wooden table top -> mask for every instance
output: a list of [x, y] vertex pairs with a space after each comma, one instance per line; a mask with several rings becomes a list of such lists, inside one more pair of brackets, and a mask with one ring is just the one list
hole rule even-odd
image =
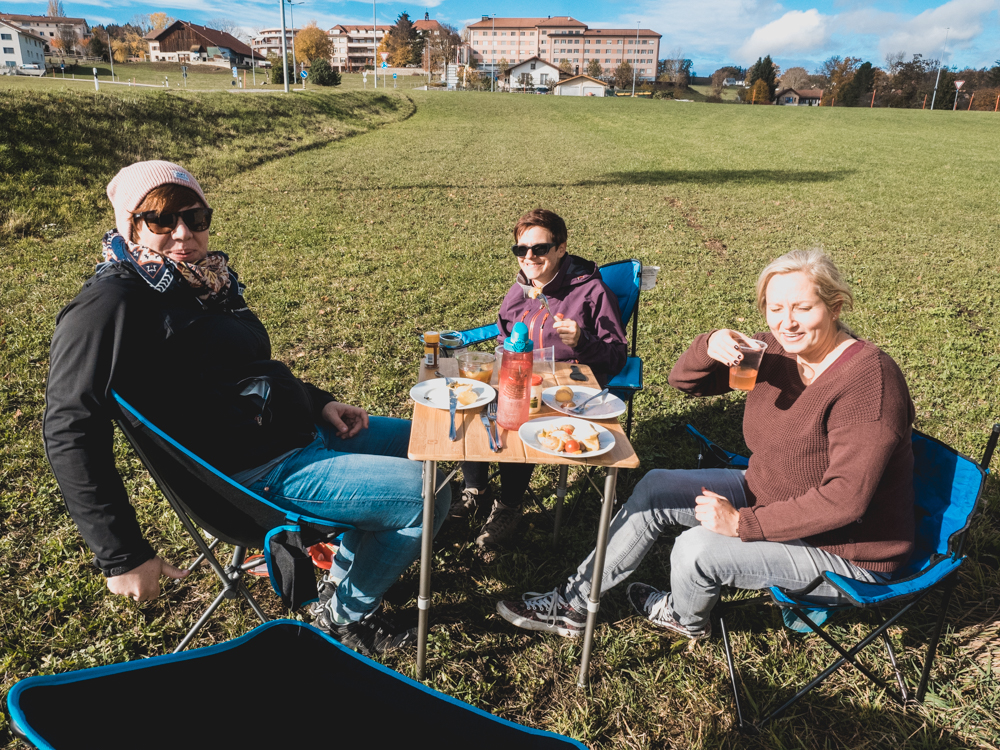
[[[488, 438], [479, 416], [486, 407], [457, 411], [455, 420], [457, 439], [451, 442], [448, 437], [450, 422], [449, 411], [415, 403], [413, 413], [408, 457], [413, 460], [505, 462], [544, 464], [592, 465], [619, 468], [638, 468], [639, 461], [618, 419], [592, 420], [612, 433], [616, 443], [610, 452], [591, 458], [557, 456], [541, 452], [524, 444], [516, 431], [508, 431], [496, 424], [502, 449], [498, 452], [491, 451]], [[573, 385], [599, 387], [589, 366], [577, 365], [581, 373], [587, 376], [587, 382], [570, 380], [571, 367], [569, 363], [556, 362], [554, 376], [551, 371], [542, 372], [544, 389], [555, 385]], [[448, 377], [458, 377], [458, 364], [455, 358], [441, 358], [437, 369]], [[420, 365], [418, 382], [435, 378], [435, 370]], [[561, 414], [543, 404], [541, 410], [532, 419]], [[500, 368], [495, 368], [491, 383], [495, 388]]]

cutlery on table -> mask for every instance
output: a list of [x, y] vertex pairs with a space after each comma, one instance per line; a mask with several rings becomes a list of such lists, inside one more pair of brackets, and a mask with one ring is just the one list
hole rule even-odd
[[[450, 426], [449, 437], [450, 441], [457, 441], [457, 436], [455, 424], [455, 420], [457, 405], [457, 396], [454, 389], [448, 388], [449, 398], [449, 404]], [[443, 375], [439, 370], [434, 373], [439, 377], [444, 378], [447, 387], [451, 385], [451, 379]]]
[[586, 382], [588, 378], [580, 372], [578, 365], [571, 365], [571, 370], [570, 379], [575, 381], [579, 381]]
[[486, 411], [480, 411], [480, 417], [481, 421], [487, 433], [491, 451], [497, 452], [499, 449], [494, 440], [493, 434], [492, 434], [488, 417]]
[[496, 446], [496, 450], [500, 451], [502, 448], [499, 438], [497, 423], [498, 400], [493, 400], [487, 407], [487, 416], [493, 428], [494, 433], [493, 438]]
[[604, 388], [602, 391], [588, 398], [576, 406], [568, 408], [567, 411], [577, 414], [583, 414], [585, 406], [592, 401], [609, 393], [609, 388]]

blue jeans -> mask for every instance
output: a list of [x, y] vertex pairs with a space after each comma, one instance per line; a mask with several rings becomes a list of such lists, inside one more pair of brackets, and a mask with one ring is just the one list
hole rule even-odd
[[[869, 583], [884, 579], [851, 563], [845, 559], [799, 540], [783, 542], [756, 541], [746, 542], [705, 529], [695, 517], [695, 499], [704, 487], [726, 497], [737, 510], [747, 505], [744, 471], [729, 469], [706, 469], [702, 470], [656, 470], [648, 472], [637, 485], [632, 495], [612, 521], [601, 589], [602, 594], [631, 575], [667, 526], [678, 525], [690, 527], [675, 540], [670, 559], [670, 603], [675, 619], [693, 630], [703, 630], [724, 585], [747, 589], [762, 589], [773, 585], [793, 589], [802, 588], [828, 570]], [[569, 579], [565, 599], [579, 611], [586, 611], [593, 572], [593, 552]], [[841, 599], [836, 589], [824, 582], [807, 597], [821, 604], [835, 604]]]
[[[356, 620], [378, 607], [385, 591], [419, 556], [422, 531], [422, 463], [406, 459], [410, 432], [410, 421], [370, 416], [369, 428], [350, 439], [340, 439], [330, 425], [316, 425], [320, 433], [311, 444], [290, 454], [264, 477], [250, 485], [251, 489], [280, 507], [354, 526], [345, 533], [331, 569], [331, 577], [341, 581], [331, 604], [341, 618]], [[446, 517], [451, 498], [450, 488], [446, 484], [436, 495], [434, 531], [435, 535]]]

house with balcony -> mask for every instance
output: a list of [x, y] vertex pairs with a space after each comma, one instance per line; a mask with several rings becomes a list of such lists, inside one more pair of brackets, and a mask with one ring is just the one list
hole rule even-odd
[[81, 48], [87, 44], [91, 37], [91, 31], [85, 19], [79, 18], [9, 14], [0, 14], [0, 21], [3, 21], [44, 40], [46, 53], [52, 53], [50, 42], [61, 39], [61, 29], [71, 29], [77, 40], [77, 46]]
[[181, 20], [177, 20], [162, 29], [150, 31], [144, 38], [149, 43], [150, 59], [154, 62], [175, 62], [185, 64], [200, 64], [230, 67], [234, 66], [241, 67], [260, 66], [264, 61], [264, 57], [254, 51], [246, 44], [227, 33]]
[[45, 53], [46, 43], [43, 38], [27, 31], [11, 22], [0, 19], [0, 74], [11, 74], [26, 66], [37, 66], [43, 75], [45, 71]]
[[337, 25], [326, 31], [333, 45], [331, 63], [332, 67], [339, 72], [352, 72], [376, 68], [376, 49], [386, 34], [391, 30], [392, 26], [380, 25], [376, 26], [359, 24]]
[[[265, 58], [270, 55], [274, 55], [280, 58], [282, 49], [280, 28], [262, 29], [251, 41], [251, 48], [259, 55]], [[292, 50], [294, 36], [301, 30], [294, 28], [286, 28], [286, 47], [288, 51]]]

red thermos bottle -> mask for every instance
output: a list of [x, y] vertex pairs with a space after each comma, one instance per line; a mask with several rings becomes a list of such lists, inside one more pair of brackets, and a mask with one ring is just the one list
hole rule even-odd
[[516, 431], [523, 423], [528, 422], [531, 391], [530, 382], [533, 369], [533, 343], [530, 338], [527, 326], [521, 321], [514, 325], [511, 335], [505, 339], [501, 368], [498, 384], [498, 402], [497, 423], [505, 429]]

